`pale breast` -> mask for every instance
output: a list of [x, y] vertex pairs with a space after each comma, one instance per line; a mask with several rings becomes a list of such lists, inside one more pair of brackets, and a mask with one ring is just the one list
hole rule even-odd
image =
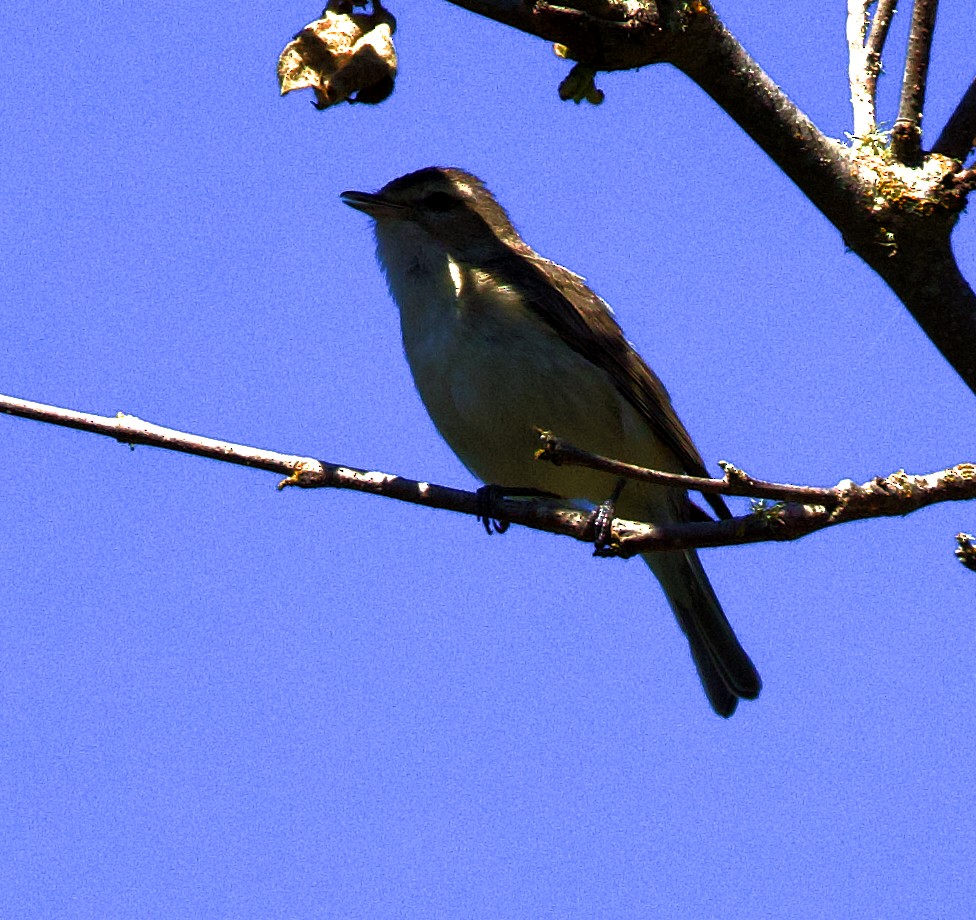
[[533, 459], [539, 444], [536, 428], [550, 430], [593, 450], [618, 450], [625, 435], [621, 400], [607, 375], [568, 347], [544, 323], [523, 308], [512, 291], [496, 288], [480, 273], [455, 271], [451, 285], [441, 285], [435, 302], [400, 304], [404, 345], [417, 388], [436, 427], [465, 465], [483, 481], [502, 485], [534, 487], [575, 498], [608, 495], [606, 477], [567, 467], [554, 467]]

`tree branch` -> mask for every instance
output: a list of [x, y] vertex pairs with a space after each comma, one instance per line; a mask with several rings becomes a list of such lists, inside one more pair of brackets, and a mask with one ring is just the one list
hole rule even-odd
[[677, 62], [765, 151], [842, 233], [846, 244], [888, 283], [936, 346], [973, 391], [976, 386], [976, 297], [959, 270], [948, 237], [968, 193], [953, 165], [933, 161], [927, 170], [905, 170], [866, 150], [851, 151], [823, 135], [780, 90], [718, 21], [713, 28], [705, 28], [703, 39], [706, 53]]
[[905, 165], [916, 166], [921, 164], [921, 124], [932, 38], [938, 4], [938, 0], [915, 0], [913, 8], [906, 62], [898, 115], [892, 130], [892, 150], [897, 160]]
[[853, 113], [853, 138], [864, 139], [876, 132], [876, 99], [877, 81], [881, 66], [881, 54], [885, 43], [897, 0], [879, 0], [872, 23], [870, 33], [865, 42], [865, 37], [869, 8], [875, 0], [848, 0], [847, 36], [849, 49], [849, 76]]
[[695, 82], [735, 121], [834, 224], [843, 230], [860, 203], [862, 190], [860, 178], [851, 170], [849, 152], [841, 143], [824, 135], [764, 71], [712, 12], [696, 18], [694, 32], [688, 36], [685, 49], [673, 63]]
[[[707, 480], [633, 468], [627, 473], [671, 485], [743, 495], [769, 495], [771, 490], [815, 501], [811, 504], [782, 504], [759, 508], [755, 513], [729, 520], [658, 525], [614, 519], [612, 553], [626, 558], [641, 553], [794, 539], [839, 523], [872, 517], [899, 516], [937, 502], [976, 499], [976, 464], [964, 464], [925, 476], [911, 476], [901, 472], [860, 485], [846, 480], [829, 490], [763, 483], [726, 464], [725, 480]], [[476, 516], [483, 515], [483, 501], [478, 494], [374, 471], [365, 471], [301, 456], [285, 454], [194, 435], [152, 424], [125, 414], [107, 418], [0, 395], [0, 412], [111, 437], [125, 444], [158, 447], [287, 475], [278, 487], [349, 489]], [[590, 514], [568, 506], [559, 506], [553, 502], [504, 499], [494, 503], [492, 517], [591, 543], [594, 535]], [[604, 458], [587, 455], [572, 462], [617, 464]]]
[[932, 149], [934, 152], [963, 162], [976, 144], [976, 77], [969, 87], [957, 106]]
[[841, 502], [834, 489], [779, 484], [756, 479], [726, 461], [718, 461], [727, 475], [721, 480], [664, 472], [640, 467], [588, 452], [556, 436], [552, 432], [539, 430], [542, 447], [536, 452], [536, 459], [550, 462], [556, 465], [577, 465], [608, 473], [609, 475], [705, 493], [714, 493], [736, 496], [832, 507]]
[[606, 71], [632, 69], [670, 59], [671, 49], [681, 42], [681, 33], [694, 18], [707, 8], [705, 3], [665, 3], [654, 0], [564, 0], [558, 3], [547, 0], [447, 0], [452, 4], [562, 46], [567, 57], [595, 70]]
[[[881, 67], [881, 57], [884, 46], [897, 4], [897, 0], [879, 0], [875, 13], [866, 46], [873, 74], [873, 80], [875, 84]], [[872, 94], [876, 88], [872, 87]]]
[[[832, 509], [815, 506], [788, 504], [759, 509], [752, 515], [714, 522], [673, 524], [657, 526], [654, 534], [645, 537], [628, 531], [628, 523], [615, 522], [614, 529], [621, 532], [618, 554], [625, 557], [665, 548], [700, 548], [761, 542], [794, 540], [825, 528], [852, 521], [878, 517], [901, 516], [938, 502], [976, 498], [976, 464], [961, 464], [949, 469], [926, 475], [908, 475], [903, 471], [859, 485], [849, 481], [839, 483], [834, 490], [840, 503]], [[955, 536], [958, 544], [957, 556], [966, 564], [970, 556], [963, 551], [964, 534]]]
[[864, 138], [874, 133], [876, 125], [875, 104], [875, 96], [870, 87], [870, 58], [865, 42], [868, 8], [873, 0], [848, 0], [847, 26], [846, 30], [849, 59], [848, 71], [853, 115], [853, 138]]
[[[479, 497], [474, 493], [411, 480], [391, 474], [361, 470], [304, 456], [286, 454], [204, 437], [156, 425], [122, 413], [112, 417], [89, 414], [0, 395], [0, 413], [21, 417], [110, 437], [124, 444], [156, 447], [280, 474], [287, 477], [277, 488], [295, 486], [305, 488], [332, 487], [381, 495], [401, 501], [478, 516], [482, 510]], [[589, 515], [574, 509], [556, 510], [534, 507], [529, 503], [504, 500], [498, 503], [498, 511], [513, 523], [581, 538]]]

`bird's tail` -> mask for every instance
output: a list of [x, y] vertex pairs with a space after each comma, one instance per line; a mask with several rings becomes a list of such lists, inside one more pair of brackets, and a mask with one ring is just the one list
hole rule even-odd
[[701, 682], [712, 707], [720, 715], [727, 718], [735, 711], [739, 699], [755, 699], [761, 690], [761, 679], [754, 665], [740, 644], [710, 584], [696, 552], [689, 550], [661, 553], [648, 553], [642, 557], [662, 585], [678, 622], [687, 638]]

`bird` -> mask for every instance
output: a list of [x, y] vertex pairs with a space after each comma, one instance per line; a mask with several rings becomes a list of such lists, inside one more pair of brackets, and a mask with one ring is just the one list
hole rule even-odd
[[[542, 428], [586, 450], [660, 471], [708, 476], [705, 464], [674, 409], [665, 387], [623, 335], [611, 309], [577, 274], [539, 255], [522, 239], [502, 206], [477, 176], [455, 167], [426, 167], [390, 181], [377, 192], [342, 191], [341, 201], [373, 219], [377, 257], [400, 315], [403, 346], [416, 388], [435, 427], [466, 468], [485, 485], [505, 491], [520, 489], [598, 507], [613, 495], [618, 516], [661, 524], [710, 519], [683, 490], [630, 480], [623, 484], [610, 475], [578, 466], [548, 464], [534, 459]], [[735, 635], [694, 549], [645, 553], [642, 558], [660, 583], [686, 640], [711, 709], [726, 719], [734, 713], [740, 699], [754, 700], [761, 691], [761, 676]], [[732, 517], [720, 495], [705, 496], [720, 519]]]

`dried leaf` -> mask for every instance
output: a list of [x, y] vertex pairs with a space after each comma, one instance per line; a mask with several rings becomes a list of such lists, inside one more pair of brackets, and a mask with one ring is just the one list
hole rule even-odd
[[316, 109], [324, 109], [343, 101], [375, 104], [384, 100], [392, 92], [397, 69], [397, 60], [392, 38], [396, 25], [395, 18], [374, 0], [372, 13], [354, 12], [354, 6], [365, 5], [344, 0], [330, 0], [321, 18], [307, 25], [284, 49], [278, 61], [278, 75], [281, 94], [310, 87], [316, 95]]

